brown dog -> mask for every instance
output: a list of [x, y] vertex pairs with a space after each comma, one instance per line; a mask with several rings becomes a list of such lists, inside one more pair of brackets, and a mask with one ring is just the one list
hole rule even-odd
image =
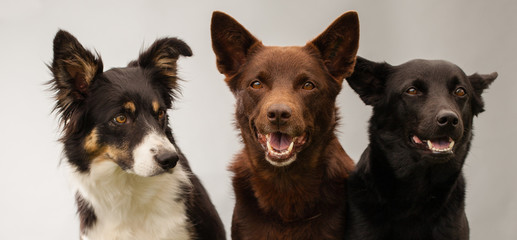
[[234, 173], [233, 184], [236, 199], [232, 227], [232, 239], [342, 239], [345, 218], [346, 180], [354, 164], [342, 148], [334, 133], [337, 120], [335, 101], [345, 77], [350, 76], [354, 68], [359, 37], [358, 17], [356, 12], [347, 12], [337, 19], [318, 37], [302, 47], [266, 47], [233, 18], [221, 12], [214, 12], [211, 25], [212, 42], [219, 71], [226, 76], [225, 80], [236, 98], [236, 118], [245, 146], [230, 168]]

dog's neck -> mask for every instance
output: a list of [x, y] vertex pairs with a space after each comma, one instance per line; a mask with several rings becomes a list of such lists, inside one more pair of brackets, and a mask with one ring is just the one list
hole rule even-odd
[[322, 214], [320, 210], [322, 205], [327, 206], [340, 203], [341, 199], [337, 199], [336, 191], [342, 191], [341, 195], [345, 197], [345, 180], [348, 176], [348, 169], [352, 169], [353, 163], [342, 148], [334, 134], [330, 141], [311, 147], [299, 153], [295, 162], [288, 166], [282, 167], [271, 166], [264, 158], [264, 154], [252, 154], [249, 150], [245, 150], [234, 164], [233, 169], [236, 174], [235, 178], [242, 178], [250, 184], [256, 203], [262, 212], [269, 215], [276, 215], [284, 222], [307, 221], [316, 218]]
[[73, 172], [71, 177], [77, 189], [77, 193], [92, 209], [97, 219], [94, 225], [86, 231], [90, 239], [100, 236], [116, 239], [143, 237], [150, 232], [156, 235], [146, 237], [159, 238], [171, 235], [170, 226], [176, 226], [177, 230], [173, 235], [178, 237], [189, 235], [187, 230], [188, 224], [185, 214], [186, 208], [184, 201], [176, 201], [182, 193], [182, 189], [187, 188], [191, 185], [187, 172], [178, 164], [172, 174], [168, 173], [153, 177], [141, 177], [124, 171], [111, 160], [92, 164], [92, 166], [89, 173]]
[[[442, 199], [438, 201], [446, 202], [453, 191], [464, 188], [464, 181], [462, 172], [462, 168], [466, 155], [455, 155], [456, 159], [452, 159], [444, 163], [432, 163], [408, 150], [402, 139], [394, 140], [396, 138], [389, 134], [380, 134], [371, 128], [370, 144], [361, 157], [361, 159], [357, 166], [357, 171], [363, 175], [364, 180], [376, 185], [380, 195], [394, 199], [405, 199], [409, 201], [427, 201], [429, 198]], [[392, 164], [403, 159], [411, 159], [411, 162], [402, 166], [395, 166]], [[426, 199], [413, 199], [418, 197]], [[464, 147], [468, 148], [468, 146], [459, 146]]]

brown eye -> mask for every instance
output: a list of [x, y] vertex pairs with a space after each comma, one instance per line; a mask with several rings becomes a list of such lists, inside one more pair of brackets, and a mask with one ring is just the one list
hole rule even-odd
[[466, 94], [466, 92], [464, 88], [460, 87], [458, 88], [454, 91], [454, 93], [455, 95], [461, 97], [465, 96]]
[[165, 111], [163, 110], [159, 110], [158, 114], [158, 118], [161, 119], [165, 116]]
[[302, 89], [307, 90], [311, 90], [315, 88], [315, 86], [312, 82], [308, 81], [304, 83], [302, 87]]
[[254, 81], [250, 84], [250, 88], [251, 87], [254, 89], [259, 89], [263, 87], [261, 82], [259, 81]]
[[113, 118], [113, 121], [118, 124], [123, 124], [127, 122], [127, 116], [123, 114], [121, 114], [117, 115], [117, 116]]
[[420, 92], [414, 87], [410, 87], [410, 88], [406, 90], [406, 93], [410, 95], [416, 95]]

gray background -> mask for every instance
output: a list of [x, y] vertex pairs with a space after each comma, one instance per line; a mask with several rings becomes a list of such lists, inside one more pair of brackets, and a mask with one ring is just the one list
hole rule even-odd
[[[516, 129], [513, 125], [516, 117], [516, 83], [517, 3], [513, 1], [351, 1], [146, 1], [77, 1], [1, 0], [0, 5], [0, 226], [0, 239], [77, 239], [79, 230], [72, 193], [64, 170], [58, 165], [62, 155], [56, 116], [50, 113], [53, 105], [52, 95], [43, 84], [52, 77], [45, 64], [50, 63], [52, 56], [52, 40], [58, 29], [69, 30], [88, 48], [97, 50], [102, 56], [106, 69], [123, 66], [136, 57], [141, 49], [148, 46], [158, 37], [179, 36], [192, 47], [195, 57], [179, 60], [179, 75], [187, 81], [182, 83], [183, 95], [176, 103], [171, 122], [178, 144], [188, 157], [195, 172], [203, 181], [228, 230], [234, 201], [227, 167], [234, 154], [242, 147], [233, 123], [234, 99], [215, 67], [215, 57], [211, 49], [209, 26], [212, 10], [220, 10], [229, 13], [267, 45], [302, 45], [316, 36], [346, 10], [358, 10], [361, 26], [360, 55], [373, 60], [399, 64], [413, 58], [446, 59], [459, 65], [468, 74], [498, 72], [499, 77], [484, 95], [487, 111], [475, 119], [475, 138], [464, 169], [468, 181], [467, 198], [467, 213], [470, 222], [472, 239], [517, 239], [517, 162], [514, 155]], [[340, 108], [341, 124], [337, 132], [342, 145], [354, 159], [358, 159], [367, 143], [366, 128], [371, 109], [363, 104], [346, 83], [337, 101]]]

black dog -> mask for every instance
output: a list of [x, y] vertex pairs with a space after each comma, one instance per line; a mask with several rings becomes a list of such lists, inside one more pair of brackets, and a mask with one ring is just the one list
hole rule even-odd
[[63, 124], [64, 135], [61, 140], [64, 144], [64, 151], [77, 189], [76, 194], [82, 239], [224, 239], [225, 235], [221, 220], [200, 181], [192, 172], [187, 161], [175, 143], [168, 121], [167, 110], [171, 108], [174, 94], [177, 89], [176, 61], [181, 56], [192, 56], [191, 49], [182, 41], [175, 38], [159, 39], [127, 67], [110, 69], [104, 72], [101, 59], [87, 50], [69, 32], [59, 31], [54, 38], [54, 58], [50, 68], [54, 76], [50, 84], [56, 95], [56, 107]]
[[354, 74], [346, 80], [367, 105], [374, 106], [369, 129], [370, 143], [361, 157], [356, 170], [349, 180], [349, 202], [348, 239], [469, 239], [469, 228], [464, 209], [465, 189], [465, 182], [462, 172], [462, 167], [470, 147], [473, 117], [482, 112], [484, 106], [481, 96], [482, 92], [496, 79], [497, 73], [486, 75], [474, 74], [468, 77], [457, 65], [444, 61], [414, 60], [398, 66], [392, 66], [386, 63], [375, 63], [358, 57]]

